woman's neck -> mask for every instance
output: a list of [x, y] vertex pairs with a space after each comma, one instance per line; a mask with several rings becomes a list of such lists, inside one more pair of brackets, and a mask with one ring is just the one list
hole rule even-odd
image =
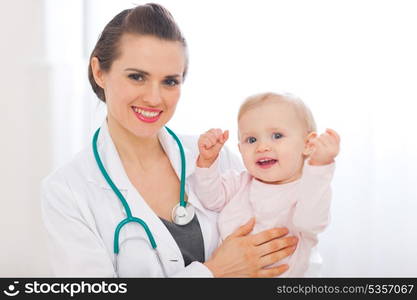
[[157, 135], [145, 138], [137, 137], [122, 126], [115, 120], [111, 118], [107, 118], [107, 122], [110, 135], [114, 143], [123, 164], [128, 164], [132, 166], [138, 167], [145, 171], [153, 166], [155, 161], [165, 154], [160, 143]]

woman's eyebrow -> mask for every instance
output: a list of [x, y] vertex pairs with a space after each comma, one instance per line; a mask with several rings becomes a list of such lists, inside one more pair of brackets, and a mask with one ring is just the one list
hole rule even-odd
[[181, 75], [177, 74], [173, 74], [175, 75], [168, 75], [164, 77], [167, 79], [177, 79], [181, 78]]
[[169, 75], [165, 76], [165, 80], [173, 80], [182, 81], [182, 76], [178, 74], [174, 74], [176, 75]]
[[147, 76], [151, 75], [147, 72], [139, 69], [133, 68], [126, 68], [125, 71], [132, 71], [143, 74]]
[[[131, 71], [136, 72], [142, 74], [146, 76], [148, 76], [151, 74], [147, 72], [136, 68], [126, 68], [125, 71]], [[179, 78], [182, 76], [179, 74], [171, 74], [173, 75], [169, 75], [165, 76], [165, 78], [170, 79]]]

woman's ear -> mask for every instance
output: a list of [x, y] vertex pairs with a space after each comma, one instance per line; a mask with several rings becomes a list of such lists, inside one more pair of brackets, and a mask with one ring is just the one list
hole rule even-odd
[[100, 64], [98, 58], [94, 56], [93, 58], [92, 56], [91, 63], [90, 61], [93, 76], [95, 81], [97, 84], [99, 86], [104, 89], [104, 86], [103, 73], [100, 68]]
[[305, 156], [309, 156], [313, 152], [314, 148], [313, 140], [317, 137], [317, 133], [316, 132], [313, 132], [309, 133], [306, 139], [305, 144], [304, 150], [303, 153]]

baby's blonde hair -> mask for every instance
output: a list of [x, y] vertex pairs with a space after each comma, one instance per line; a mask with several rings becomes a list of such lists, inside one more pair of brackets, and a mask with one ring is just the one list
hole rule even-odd
[[313, 116], [311, 111], [300, 98], [288, 93], [282, 94], [267, 92], [253, 95], [247, 98], [241, 105], [238, 114], [238, 122], [243, 114], [249, 110], [260, 105], [268, 102], [274, 100], [285, 103], [290, 104], [293, 108], [303, 125], [306, 130], [306, 134], [316, 131], [316, 124]]

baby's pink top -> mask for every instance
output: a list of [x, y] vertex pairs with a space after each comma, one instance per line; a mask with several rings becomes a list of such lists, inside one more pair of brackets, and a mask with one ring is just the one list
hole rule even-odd
[[296, 251], [288, 258], [281, 260], [278, 264], [288, 263], [290, 269], [279, 277], [304, 277], [309, 266], [311, 251], [318, 241], [317, 235], [325, 229], [329, 222], [331, 193], [330, 185], [335, 167], [334, 163], [323, 166], [312, 166], [306, 161], [301, 178], [293, 182], [279, 185], [263, 183], [252, 176], [246, 171], [240, 172], [230, 171], [220, 176], [216, 160], [210, 168], [196, 168], [194, 175], [196, 194], [207, 209], [219, 212], [218, 224], [221, 240], [223, 240], [252, 217], [256, 217], [256, 224], [252, 233], [258, 232], [275, 227], [288, 227], [290, 235], [297, 236], [299, 240]]

